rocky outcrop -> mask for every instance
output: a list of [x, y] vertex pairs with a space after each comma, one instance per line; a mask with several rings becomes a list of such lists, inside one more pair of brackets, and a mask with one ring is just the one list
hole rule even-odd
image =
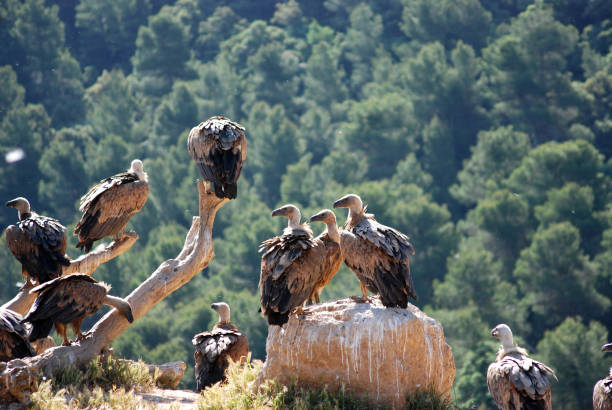
[[281, 328], [277, 326], [270, 326], [266, 345], [267, 357], [265, 364], [256, 381], [256, 386], [269, 379], [275, 379], [284, 384], [294, 383], [314, 387], [325, 387], [329, 390], [336, 390], [344, 386], [346, 390], [377, 404], [391, 404], [395, 407], [403, 407], [406, 395], [414, 390], [432, 388], [445, 395], [449, 396], [455, 374], [455, 366], [450, 346], [445, 341], [441, 324], [410, 304], [407, 309], [384, 307], [378, 298], [371, 298], [371, 303], [358, 303], [347, 297], [311, 306], [304, 309], [304, 315], [291, 315], [288, 323]]

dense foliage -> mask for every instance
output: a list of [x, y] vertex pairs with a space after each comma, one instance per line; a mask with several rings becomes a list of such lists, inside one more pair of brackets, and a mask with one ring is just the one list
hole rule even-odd
[[[306, 2], [179, 0], [4, 0], [0, 7], [0, 154], [12, 160], [23, 150], [25, 158], [0, 166], [0, 198], [28, 197], [36, 211], [57, 217], [71, 229], [78, 219], [77, 202], [93, 182], [127, 168], [132, 158], [143, 158], [151, 187], [148, 204], [129, 224], [141, 237], [132, 250], [100, 268], [95, 277], [112, 283], [116, 295], [125, 296], [165, 259], [177, 254], [196, 208], [195, 169], [185, 149], [188, 129], [210, 116], [224, 114], [246, 126], [250, 149], [239, 187], [239, 197], [219, 212], [215, 227], [216, 257], [210, 267], [128, 329], [113, 345], [121, 355], [156, 363], [181, 359], [193, 365], [191, 336], [217, 321], [209, 303], [225, 299], [232, 308], [234, 322], [248, 335], [255, 358], [264, 358], [267, 327], [258, 313], [259, 242], [279, 232], [284, 221], [272, 219], [269, 211], [286, 202], [296, 203], [307, 217], [348, 192], [359, 193], [380, 222], [397, 227], [411, 237], [417, 252], [411, 262], [421, 308], [442, 322], [458, 366], [454, 396], [459, 405], [491, 405], [485, 382], [486, 368], [497, 348], [488, 331], [499, 322], [508, 322], [523, 345], [557, 369], [560, 382], [552, 386], [556, 409], [588, 407], [591, 386], [606, 372], [600, 347], [612, 326], [612, 50], [612, 3], [599, 1], [529, 0], [324, 0]], [[21, 268], [3, 245], [0, 299], [5, 302], [16, 293]], [[358, 294], [358, 280], [344, 267], [323, 294], [323, 299]], [[17, 219], [13, 209], [0, 212], [0, 231]], [[71, 236], [69, 255], [78, 256]]]

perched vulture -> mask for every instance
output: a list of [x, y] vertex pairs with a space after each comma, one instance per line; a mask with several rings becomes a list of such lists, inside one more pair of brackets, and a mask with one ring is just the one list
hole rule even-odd
[[[603, 379], [599, 380], [596, 384], [594, 388], [593, 395], [593, 406], [594, 410], [612, 410], [612, 369], [611, 367], [609, 376]], [[602, 346], [602, 351], [607, 352], [612, 352], [612, 343], [608, 343]]]
[[37, 284], [41, 284], [61, 275], [63, 266], [70, 266], [70, 260], [65, 256], [66, 242], [65, 227], [56, 219], [40, 215], [30, 210], [30, 205], [27, 199], [20, 197], [6, 203], [6, 207], [12, 207], [18, 210], [19, 222], [6, 228], [6, 240], [9, 248], [12, 253], [22, 265], [22, 273], [25, 280], [29, 278]]
[[340, 235], [340, 243], [345, 263], [358, 277], [363, 295], [363, 301], [367, 301], [367, 290], [380, 295], [383, 305], [387, 307], [397, 307], [406, 308], [408, 303], [408, 297], [417, 299], [410, 272], [409, 255], [414, 255], [414, 249], [407, 236], [392, 228], [378, 223], [372, 214], [367, 214], [360, 197], [352, 193], [337, 200], [334, 204], [334, 208], [349, 208], [348, 216], [345, 226]]
[[489, 365], [487, 373], [487, 383], [489, 391], [498, 408], [502, 410], [538, 409], [551, 410], [551, 393], [549, 376], [556, 378], [554, 371], [546, 365], [528, 357], [527, 352], [513, 343], [513, 337], [510, 328], [504, 324], [499, 324], [491, 332], [492, 336], [497, 338], [502, 342], [495, 361]]
[[342, 263], [342, 256], [340, 246], [340, 237], [334, 213], [330, 209], [325, 209], [314, 215], [310, 218], [309, 222], [322, 222], [326, 224], [326, 230], [314, 239], [315, 247], [310, 251], [317, 254], [321, 261], [319, 268], [320, 274], [312, 292], [308, 299], [312, 303], [320, 303], [320, 295], [324, 287], [328, 284], [338, 271]]
[[282, 235], [263, 241], [259, 249], [262, 254], [259, 286], [260, 290], [260, 310], [267, 319], [269, 324], [281, 326], [288, 321], [289, 312], [295, 308], [301, 309], [305, 302], [314, 297], [316, 284], [318, 283], [326, 254], [325, 247], [321, 241], [316, 241], [308, 224], [300, 224], [301, 214], [296, 206], [289, 204], [272, 211], [272, 216], [283, 216], [289, 219], [287, 228], [285, 228]]
[[28, 329], [26, 325], [22, 323], [23, 317], [17, 313], [5, 308], [0, 308], [0, 362], [5, 362], [17, 358], [29, 357], [36, 355], [28, 340]]
[[195, 347], [194, 360], [195, 358], [195, 374], [198, 392], [209, 386], [226, 379], [225, 374], [230, 359], [236, 362], [244, 363], [249, 353], [249, 344], [247, 339], [230, 321], [230, 309], [228, 304], [223, 302], [220, 302], [211, 304], [211, 308], [219, 313], [219, 320], [214, 327], [212, 331], [206, 331], [195, 335], [192, 342]]
[[83, 274], [74, 274], [58, 278], [38, 286], [30, 291], [38, 294], [33, 307], [22, 321], [31, 323], [33, 327], [29, 339], [33, 341], [48, 336], [54, 323], [57, 333], [64, 338], [63, 345], [69, 345], [67, 334], [67, 325], [70, 324], [78, 341], [82, 340], [85, 336], [80, 329], [82, 321], [88, 316], [92, 315], [103, 305], [108, 305], [114, 307], [132, 324], [133, 320], [131, 305], [123, 299], [106, 294], [110, 289], [110, 285], [97, 281], [90, 276]]
[[188, 137], [188, 151], [194, 160], [203, 179], [213, 184], [215, 195], [220, 198], [237, 198], [237, 182], [247, 154], [247, 146], [245, 130], [241, 125], [223, 116], [216, 116], [208, 119], [192, 129]]
[[148, 185], [148, 175], [144, 172], [142, 161], [136, 159], [132, 161], [130, 169], [102, 180], [94, 186], [81, 198], [79, 210], [84, 212], [73, 233], [78, 236], [79, 243], [75, 246], [86, 252], [90, 251], [94, 242], [108, 236], [114, 236], [117, 241], [123, 236], [127, 222], [133, 215], [141, 210], [147, 200], [149, 190]]

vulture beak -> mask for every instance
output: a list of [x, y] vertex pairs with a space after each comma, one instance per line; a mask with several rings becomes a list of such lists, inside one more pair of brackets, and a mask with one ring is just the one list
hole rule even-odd
[[322, 211], [310, 217], [309, 222], [313, 222], [317, 221], [324, 222], [327, 220], [327, 211]]
[[335, 201], [333, 205], [333, 208], [344, 208], [348, 207], [348, 198], [344, 197]]
[[493, 330], [492, 328], [491, 335], [492, 337], [496, 337], [497, 339], [498, 335], [498, 332], [496, 328], [494, 328]]
[[274, 217], [275, 216], [284, 216], [288, 217], [289, 216], [288, 209], [287, 207], [282, 207], [274, 210], [272, 213], [271, 215]]
[[216, 312], [218, 308], [218, 304], [216, 303], [212, 303], [211, 305], [211, 309], [215, 310]]
[[604, 352], [612, 352], [612, 343], [606, 343], [608, 344], [604, 344], [601, 349]]
[[17, 204], [17, 199], [13, 199], [13, 200], [6, 202], [6, 207], [9, 208], [15, 208]]

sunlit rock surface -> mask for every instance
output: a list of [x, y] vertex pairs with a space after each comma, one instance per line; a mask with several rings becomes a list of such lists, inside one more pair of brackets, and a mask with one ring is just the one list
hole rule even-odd
[[343, 384], [346, 390], [375, 403], [387, 403], [399, 408], [403, 406], [407, 394], [415, 390], [431, 387], [445, 395], [449, 396], [455, 374], [455, 366], [450, 346], [445, 341], [441, 324], [410, 304], [407, 309], [385, 308], [378, 298], [371, 298], [371, 303], [357, 303], [349, 297], [311, 306], [304, 309], [304, 315], [291, 315], [288, 323], [282, 327], [270, 326], [266, 345], [267, 357], [265, 364], [256, 382], [257, 386], [267, 379], [275, 379], [284, 384], [294, 383], [315, 387], [326, 387], [330, 390], [338, 390]]

